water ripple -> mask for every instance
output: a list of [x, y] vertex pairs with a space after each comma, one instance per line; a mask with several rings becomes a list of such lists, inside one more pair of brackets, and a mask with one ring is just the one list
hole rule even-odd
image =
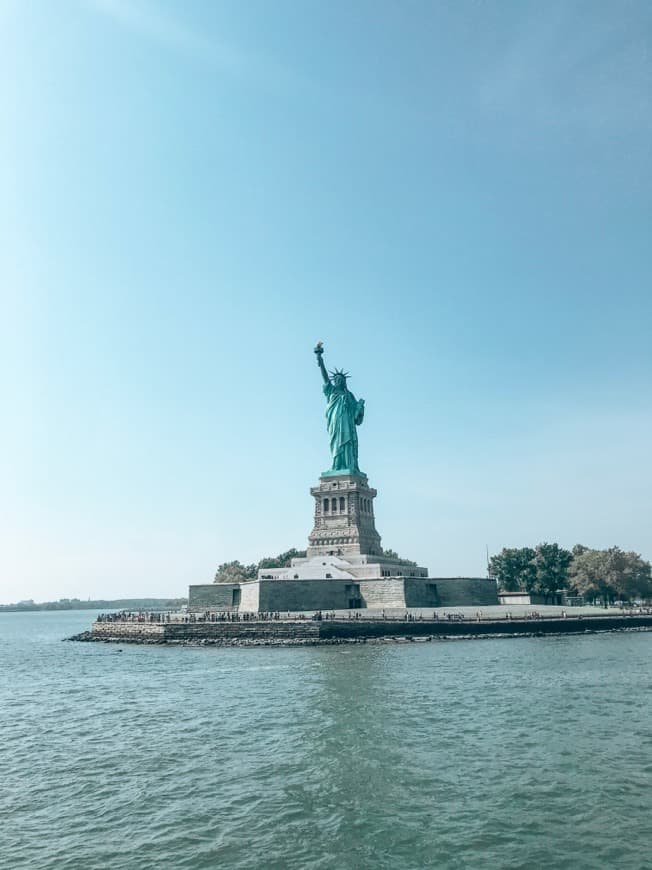
[[619, 868], [637, 870], [647, 865], [652, 830], [648, 810], [652, 764], [650, 672], [651, 633], [390, 646], [242, 649], [127, 647], [64, 644], [59, 640], [86, 627], [90, 613], [0, 614], [0, 720], [2, 776], [0, 787], [0, 869], [76, 870], [80, 867], [117, 870], [247, 868], [319, 870], [405, 870], [411, 868]]

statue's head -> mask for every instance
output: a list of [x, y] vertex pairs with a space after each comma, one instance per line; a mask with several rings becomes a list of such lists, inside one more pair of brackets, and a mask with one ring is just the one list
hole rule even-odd
[[330, 373], [333, 386], [336, 390], [344, 391], [347, 386], [346, 382], [349, 375], [342, 370], [337, 370]]

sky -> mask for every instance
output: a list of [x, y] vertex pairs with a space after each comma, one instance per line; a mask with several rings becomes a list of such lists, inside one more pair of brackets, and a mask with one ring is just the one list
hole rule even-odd
[[0, 601], [184, 595], [189, 583], [211, 582], [218, 564], [235, 558], [247, 563], [306, 543], [314, 511], [309, 489], [330, 464], [321, 382], [312, 347], [322, 339], [326, 365], [350, 371], [349, 388], [367, 403], [359, 438], [361, 467], [378, 490], [375, 521], [384, 544], [441, 576], [484, 575], [488, 552], [546, 541], [603, 548], [616, 544], [652, 559], [652, 345], [652, 173], [652, 6], [647, 2], [470, 2], [393, 2], [389, 0], [173, 2], [169, 0], [0, 0], [0, 386], [4, 411], [0, 428]]

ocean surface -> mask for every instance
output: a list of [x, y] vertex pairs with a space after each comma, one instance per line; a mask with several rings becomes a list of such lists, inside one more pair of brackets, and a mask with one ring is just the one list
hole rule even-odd
[[61, 870], [175, 868], [307, 868], [321, 870], [401, 868], [633, 868], [652, 867], [652, 633], [623, 633], [535, 639], [500, 639], [390, 645], [231, 649], [63, 643], [62, 639], [89, 627], [94, 611], [0, 614], [0, 869]]

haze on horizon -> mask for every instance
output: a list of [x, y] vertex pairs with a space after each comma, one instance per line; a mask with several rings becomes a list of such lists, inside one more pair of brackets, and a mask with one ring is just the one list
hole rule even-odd
[[651, 382], [651, 5], [643, 2], [352, 3], [184, 3], [147, 0], [72, 0], [52, 5], [0, 0], [0, 268], [3, 419], [0, 601], [184, 595], [190, 582], [210, 582], [218, 563], [237, 558], [248, 563], [305, 543], [313, 515], [309, 490], [329, 461], [320, 378], [311, 349], [323, 339], [326, 365], [351, 371], [350, 388], [366, 402], [359, 463], [377, 489], [376, 520], [384, 545], [429, 567], [432, 576], [484, 575], [486, 552], [545, 541], [601, 547], [617, 544], [652, 559]]

